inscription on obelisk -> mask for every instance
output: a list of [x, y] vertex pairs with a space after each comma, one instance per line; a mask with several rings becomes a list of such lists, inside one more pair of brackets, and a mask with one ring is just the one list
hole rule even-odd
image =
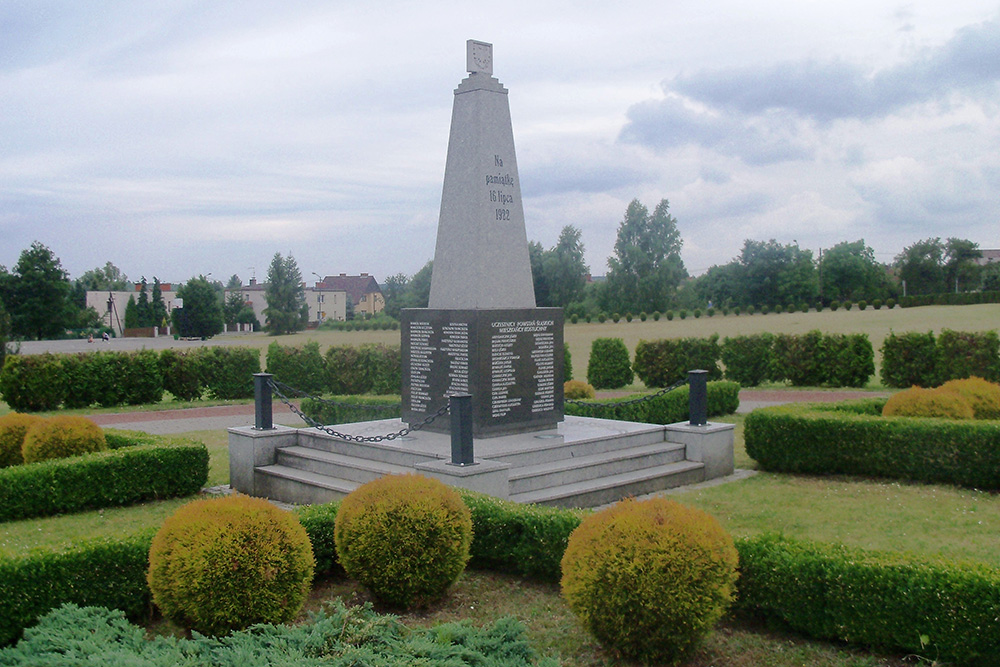
[[[473, 429], [477, 437], [548, 428], [563, 420], [563, 318], [561, 308], [536, 308], [507, 91], [493, 75], [492, 45], [471, 40], [467, 41], [467, 76], [455, 92], [428, 309], [406, 309], [402, 315], [403, 388], [403, 418], [411, 424], [438, 410], [454, 392], [473, 395]], [[441, 418], [431, 428], [445, 430], [448, 422]]]

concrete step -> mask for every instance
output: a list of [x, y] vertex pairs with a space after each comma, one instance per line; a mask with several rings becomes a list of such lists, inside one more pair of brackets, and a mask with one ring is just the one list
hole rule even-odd
[[255, 468], [255, 486], [258, 496], [295, 504], [322, 504], [343, 498], [361, 484], [355, 481], [336, 478], [305, 470], [275, 464]]
[[575, 439], [568, 442], [542, 434], [536, 435], [531, 447], [516, 451], [503, 453], [489, 458], [510, 464], [514, 469], [572, 458], [628, 449], [647, 445], [662, 444], [665, 440], [665, 430], [663, 426], [649, 425], [645, 429], [610, 436], [606, 434], [588, 439]]
[[586, 455], [576, 455], [574, 451], [569, 458], [513, 469], [510, 476], [510, 494], [525, 493], [628, 472], [639, 471], [681, 461], [685, 458], [685, 446], [677, 443], [661, 442]]
[[616, 474], [601, 478], [577, 482], [524, 493], [512, 494], [510, 500], [525, 503], [532, 503], [563, 507], [592, 507], [614, 502], [630, 496], [635, 496], [702, 481], [704, 477], [704, 466], [701, 462], [681, 461], [639, 471]]
[[386, 475], [412, 473], [412, 468], [376, 460], [363, 459], [356, 456], [326, 451], [309, 447], [293, 446], [276, 449], [276, 464], [287, 467], [315, 473], [329, 477], [363, 483], [377, 479]]
[[401, 466], [412, 466], [417, 463], [433, 460], [431, 456], [407, 448], [404, 440], [399, 439], [374, 443], [354, 442], [346, 442], [332, 437], [324, 433], [310, 431], [299, 435], [300, 446], [318, 450]]

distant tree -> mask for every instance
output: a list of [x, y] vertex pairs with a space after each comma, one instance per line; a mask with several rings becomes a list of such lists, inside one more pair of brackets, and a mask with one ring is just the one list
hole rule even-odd
[[4, 364], [6, 355], [8, 352], [8, 343], [11, 337], [11, 333], [10, 318], [4, 306], [2, 300], [0, 300], [0, 369], [2, 369]]
[[907, 247], [895, 257], [894, 263], [898, 270], [899, 279], [905, 284], [905, 293], [909, 295], [933, 294], [945, 291], [946, 279], [944, 264], [945, 247], [940, 238], [936, 237], [919, 241]]
[[154, 282], [152, 290], [152, 294], [150, 304], [151, 317], [154, 326], [161, 327], [165, 325], [167, 317], [167, 310], [166, 305], [163, 299], [161, 283], [158, 278], [154, 276]]
[[981, 267], [976, 262], [982, 255], [977, 243], [964, 239], [948, 238], [945, 247], [945, 267], [946, 291], [973, 291], [979, 287]]
[[124, 311], [124, 328], [127, 329], [138, 328], [140, 325], [140, 319], [136, 301], [134, 295], [130, 295]]
[[628, 206], [619, 228], [613, 256], [608, 259], [609, 270], [604, 294], [606, 310], [618, 312], [664, 311], [681, 281], [688, 275], [680, 255], [682, 243], [676, 220], [669, 213], [669, 201], [662, 199], [650, 216], [648, 209], [635, 199]]
[[129, 288], [128, 278], [119, 268], [109, 261], [103, 267], [99, 267], [86, 271], [76, 282], [81, 285], [88, 291], [123, 291]]
[[240, 278], [237, 274], [233, 274], [229, 279], [226, 285], [226, 289], [229, 290], [238, 289], [242, 288], [242, 282]]
[[404, 296], [410, 279], [404, 273], [398, 273], [394, 275], [389, 276], [382, 282], [381, 287], [382, 293], [385, 300], [384, 312], [391, 317], [398, 318], [401, 310]]
[[15, 336], [38, 339], [53, 337], [64, 331], [73, 317], [73, 310], [70, 302], [71, 286], [66, 273], [50, 249], [36, 241], [30, 247], [22, 252], [13, 271], [5, 281], [3, 299], [11, 319], [11, 328]]
[[530, 267], [532, 272], [533, 286], [536, 304], [539, 306], [549, 306], [549, 288], [546, 276], [543, 267], [546, 252], [540, 242], [530, 241], [528, 245]]
[[539, 306], [549, 306], [566, 308], [570, 303], [579, 300], [582, 296], [589, 268], [585, 262], [581, 231], [572, 225], [567, 225], [562, 230], [556, 245], [542, 256], [541, 267], [545, 291], [545, 299], [540, 299], [536, 281], [536, 300]]
[[980, 275], [981, 283], [979, 288], [983, 291], [1000, 291], [1000, 263], [992, 263], [982, 268]]
[[308, 319], [308, 309], [301, 275], [295, 259], [290, 255], [284, 259], [280, 253], [276, 253], [269, 268], [265, 295], [267, 303], [264, 313], [266, 319], [265, 327], [270, 334], [275, 335], [285, 334], [304, 329]]
[[146, 278], [143, 276], [140, 283], [141, 285], [137, 301], [138, 325], [140, 327], [146, 328], [154, 326], [153, 316], [149, 296]]
[[190, 280], [179, 288], [176, 293], [178, 299], [182, 300], [183, 308], [175, 308], [171, 314], [174, 326], [182, 336], [188, 336], [206, 338], [213, 336], [221, 332], [223, 327], [222, 310], [216, 290], [203, 274]]
[[764, 305], [773, 306], [815, 301], [818, 294], [818, 277], [811, 251], [800, 249], [797, 243], [782, 245], [773, 239], [765, 242], [746, 239], [738, 261], [742, 267], [741, 277], [744, 291], [743, 305]]
[[227, 297], [223, 308], [224, 320], [227, 324], [232, 325], [237, 323], [240, 315], [246, 306], [241, 290], [235, 289], [231, 289]]
[[885, 299], [890, 296], [890, 285], [884, 268], [875, 258], [874, 251], [862, 239], [854, 242], [841, 242], [823, 253], [819, 265], [819, 275], [821, 283], [821, 294], [825, 302], [836, 301], [850, 301]]
[[696, 278], [690, 286], [694, 291], [696, 295], [695, 303], [684, 303], [685, 307], [697, 307], [697, 305], [711, 303], [719, 306], [741, 304], [746, 301], [745, 293], [746, 291], [743, 279], [743, 266], [735, 260], [727, 264], [711, 266], [703, 275]]

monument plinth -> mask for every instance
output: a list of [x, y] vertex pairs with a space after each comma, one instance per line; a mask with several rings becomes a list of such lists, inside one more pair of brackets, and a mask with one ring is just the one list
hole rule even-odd
[[[454, 101], [428, 309], [407, 309], [402, 312], [403, 419], [412, 424], [437, 411], [453, 393], [470, 393], [473, 397], [473, 433], [479, 437], [550, 428], [563, 419], [563, 315], [559, 308], [536, 308], [507, 91], [492, 74], [492, 45], [471, 40], [467, 41], [467, 76], [454, 92]], [[430, 428], [445, 430], [449, 425], [447, 419], [437, 419]]]

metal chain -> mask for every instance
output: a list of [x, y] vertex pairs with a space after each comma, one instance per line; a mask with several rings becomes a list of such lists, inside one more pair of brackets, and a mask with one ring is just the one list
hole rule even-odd
[[672, 391], [688, 383], [686, 378], [677, 381], [673, 384], [654, 393], [626, 401], [599, 403], [586, 402], [581, 400], [571, 399], [565, 399], [565, 403], [575, 405], [587, 409], [609, 408], [614, 407], [627, 406], [652, 400]]
[[[414, 431], [422, 429], [434, 422], [439, 417], [449, 412], [449, 405], [445, 404], [434, 413], [428, 416], [421, 422], [396, 432], [383, 435], [369, 436], [354, 435], [342, 433], [321, 424], [303, 412], [288, 399], [277, 386], [279, 383], [269, 379], [268, 383], [272, 390], [287, 407], [309, 425], [330, 435], [335, 438], [346, 441], [364, 443], [374, 443], [386, 441], [392, 441], [403, 437]], [[301, 392], [296, 392], [305, 397], [315, 398]]]

